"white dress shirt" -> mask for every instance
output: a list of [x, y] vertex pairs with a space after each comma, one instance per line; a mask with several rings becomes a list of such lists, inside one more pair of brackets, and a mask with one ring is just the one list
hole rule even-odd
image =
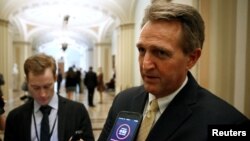
[[[186, 84], [188, 80], [188, 77], [186, 77], [182, 85], [175, 91], [171, 94], [164, 97], [160, 98], [157, 99], [158, 103], [159, 109], [156, 115], [155, 120], [153, 124], [157, 123], [156, 122], [164, 111], [168, 106], [169, 104], [174, 98], [178, 93]], [[154, 98], [155, 100], [155, 96], [153, 94], [149, 93], [149, 96], [146, 104], [145, 105], [144, 111], [143, 113], [144, 117], [143, 115], [144, 118], [146, 114], [150, 107], [149, 102], [153, 100]]]
[[[52, 134], [50, 140], [53, 141], [58, 141], [58, 115], [57, 117], [58, 109], [59, 99], [57, 94], [54, 93], [54, 94], [51, 100], [48, 105], [52, 107], [49, 117], [50, 130], [50, 134], [52, 132]], [[43, 115], [41, 111], [38, 109], [42, 106], [39, 104], [34, 100], [34, 107], [32, 116], [31, 133], [31, 141], [38, 141], [40, 140], [40, 133], [41, 123]], [[53, 132], [52, 130], [54, 124], [54, 127]], [[36, 123], [36, 127], [35, 125]], [[39, 140], [38, 139], [39, 137]]]

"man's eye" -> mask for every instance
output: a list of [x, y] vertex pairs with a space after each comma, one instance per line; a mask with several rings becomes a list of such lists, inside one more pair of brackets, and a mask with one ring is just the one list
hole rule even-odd
[[158, 55], [161, 57], [168, 57], [168, 54], [164, 51], [158, 51]]
[[33, 87], [34, 90], [39, 90], [41, 88], [37, 87]]
[[48, 84], [50, 85], [46, 85], [45, 84], [44, 89], [49, 89], [52, 85], [53, 84]]
[[156, 50], [155, 49], [154, 54], [160, 58], [165, 58], [169, 57], [169, 55], [166, 51], [160, 50]]
[[44, 89], [49, 89], [51, 87], [49, 86], [45, 86]]
[[139, 46], [138, 50], [140, 54], [144, 54], [145, 53], [145, 49], [144, 48], [140, 48]]

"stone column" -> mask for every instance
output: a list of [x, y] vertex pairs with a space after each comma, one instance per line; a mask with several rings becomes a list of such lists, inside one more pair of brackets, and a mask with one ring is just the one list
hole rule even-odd
[[19, 72], [18, 75], [18, 81], [19, 81], [17, 85], [20, 90], [21, 86], [25, 79], [25, 73], [24, 75], [23, 65], [25, 61], [32, 53], [31, 43], [30, 42], [20, 41], [15, 41], [13, 42], [14, 54], [15, 58], [14, 63], [16, 63], [18, 67]]
[[246, 0], [239, 1], [227, 1], [225, 6], [225, 1], [200, 1], [200, 11], [205, 21], [206, 29], [206, 37], [204, 47], [199, 66], [199, 73], [201, 85], [206, 88], [207, 88], [215, 94], [230, 103], [240, 111], [249, 117], [250, 117], [249, 102], [248, 103], [250, 96], [248, 95], [249, 91], [247, 86], [248, 86], [250, 78], [247, 72], [249, 64], [248, 57], [249, 51], [248, 47], [249, 31], [249, 2]]
[[135, 46], [134, 39], [134, 23], [130, 23], [128, 24], [123, 24], [118, 27], [118, 36], [117, 34], [118, 41], [117, 45], [116, 62], [116, 93], [120, 92], [120, 91], [130, 87], [133, 86], [133, 82], [134, 76], [133, 77], [134, 61], [134, 50]]
[[104, 83], [105, 82], [109, 81], [112, 76], [112, 59], [111, 48], [111, 44], [109, 43], [97, 43], [96, 46], [96, 59], [97, 63], [96, 63], [98, 68], [97, 69], [100, 67], [102, 67], [103, 75], [104, 79]]
[[249, 18], [248, 20], [249, 15], [248, 15], [250, 12], [248, 12], [249, 8], [249, 1], [247, 0], [242, 0], [237, 2], [236, 29], [236, 37], [235, 56], [235, 63], [234, 82], [235, 86], [234, 91], [234, 99], [233, 103], [236, 108], [250, 117], [250, 113], [245, 104], [245, 103], [249, 102], [249, 98], [247, 101], [247, 95], [250, 94], [246, 92], [246, 87], [250, 85], [246, 83], [248, 78], [249, 80], [249, 77], [247, 77], [247, 73], [250, 73], [246, 71], [247, 65], [247, 47], [248, 49], [247, 40], [250, 39], [246, 36], [249, 36]]
[[9, 22], [4, 20], [0, 19], [0, 71], [3, 75], [5, 80], [5, 84], [2, 88], [5, 100], [6, 99], [9, 99], [7, 98], [12, 97], [12, 84], [13, 80], [12, 75], [13, 53], [12, 40], [11, 32], [9, 29]]

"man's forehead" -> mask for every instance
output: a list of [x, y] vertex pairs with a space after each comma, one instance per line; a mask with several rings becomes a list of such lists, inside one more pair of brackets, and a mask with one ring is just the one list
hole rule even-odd
[[34, 83], [30, 82], [30, 86], [37, 87], [45, 87], [53, 85], [54, 82], [40, 83]]
[[50, 69], [48, 68], [43, 71], [36, 72], [34, 71], [30, 71], [28, 74], [29, 77], [34, 76], [32, 77], [46, 76], [53, 76], [53, 71]]

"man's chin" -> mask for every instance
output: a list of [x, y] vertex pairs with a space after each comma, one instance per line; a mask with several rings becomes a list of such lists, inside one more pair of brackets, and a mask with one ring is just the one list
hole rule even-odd
[[157, 93], [157, 91], [156, 87], [151, 85], [145, 84], [144, 85], [144, 89], [148, 92], [153, 94]]

